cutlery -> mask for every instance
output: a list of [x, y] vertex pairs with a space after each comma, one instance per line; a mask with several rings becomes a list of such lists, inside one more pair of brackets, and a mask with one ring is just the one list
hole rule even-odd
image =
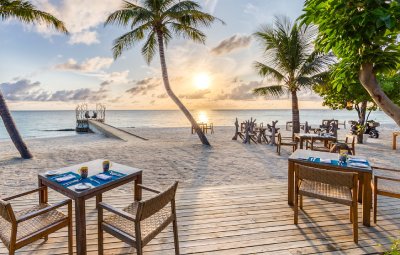
[[91, 177], [89, 180], [93, 181], [99, 184], [100, 186], [101, 183], [96, 180], [92, 179]]
[[114, 173], [115, 172], [110, 171], [110, 175], [121, 177], [122, 177], [122, 175]]
[[66, 174], [59, 174], [55, 176], [49, 177], [49, 179], [54, 179], [66, 176], [67, 175], [68, 175], [68, 173]]
[[62, 184], [67, 186], [68, 185], [74, 184], [72, 183], [78, 182], [83, 179], [81, 177], [80, 179], [69, 182], [65, 184]]

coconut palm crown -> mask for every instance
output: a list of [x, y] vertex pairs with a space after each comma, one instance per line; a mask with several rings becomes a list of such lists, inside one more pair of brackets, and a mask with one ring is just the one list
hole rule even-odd
[[328, 70], [328, 66], [335, 63], [335, 56], [331, 53], [325, 54], [314, 49], [313, 41], [317, 38], [318, 32], [316, 26], [301, 26], [296, 22], [291, 22], [288, 17], [275, 17], [275, 24], [264, 24], [259, 27], [258, 31], [253, 34], [262, 47], [264, 62], [254, 62], [254, 67], [260, 76], [267, 79], [272, 85], [267, 86], [254, 89], [253, 93], [268, 98], [286, 96], [292, 95], [292, 109], [293, 133], [300, 133], [300, 123], [297, 92], [301, 90], [311, 89], [315, 85], [320, 85], [325, 83], [329, 74]]
[[144, 40], [141, 52], [146, 62], [150, 64], [156, 53], [159, 52], [165, 89], [170, 97], [182, 111], [191, 123], [203, 144], [210, 145], [204, 134], [190, 113], [178, 98], [173, 92], [170, 86], [165, 58], [164, 44], [165, 48], [173, 37], [181, 37], [192, 40], [199, 43], [205, 43], [206, 35], [199, 29], [210, 27], [214, 21], [220, 21], [224, 24], [224, 22], [209, 14], [201, 11], [201, 7], [199, 3], [192, 1], [166, 0], [142, 0], [137, 4], [126, 1], [123, 1], [123, 8], [109, 15], [104, 25], [113, 24], [124, 27], [128, 27], [132, 30], [114, 40], [112, 50], [115, 59], [119, 57], [123, 52], [132, 48], [139, 42]]

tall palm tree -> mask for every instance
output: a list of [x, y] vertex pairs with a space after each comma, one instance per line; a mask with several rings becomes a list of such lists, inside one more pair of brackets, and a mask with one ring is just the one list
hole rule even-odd
[[[29, 1], [15, 0], [0, 0], [0, 16], [3, 21], [11, 19], [16, 19], [21, 22], [29, 24], [32, 23], [45, 24], [48, 26], [54, 27], [56, 30], [66, 34], [68, 34], [68, 32], [64, 25], [64, 23], [56, 18], [50, 14], [39, 10]], [[27, 159], [32, 158], [33, 156], [27, 147], [20, 134], [9, 110], [4, 97], [0, 90], [0, 115], [9, 134], [15, 146], [20, 153], [22, 158]]]
[[254, 62], [254, 67], [260, 76], [267, 78], [274, 84], [269, 86], [257, 88], [252, 91], [256, 94], [267, 97], [280, 97], [286, 95], [291, 95], [292, 101], [292, 120], [293, 124], [292, 133], [296, 133], [300, 132], [300, 122], [297, 92], [303, 89], [311, 89], [315, 85], [324, 84], [329, 73], [327, 67], [335, 62], [335, 56], [331, 53], [325, 54], [314, 49], [313, 42], [318, 34], [317, 26], [301, 26], [296, 22], [291, 22], [289, 18], [283, 16], [281, 17], [275, 17], [275, 24], [263, 24], [254, 35], [259, 42], [263, 50], [264, 63], [258, 62]]
[[105, 23], [105, 26], [109, 24], [116, 24], [123, 27], [130, 26], [131, 31], [117, 38], [113, 43], [113, 54], [115, 59], [119, 57], [123, 51], [130, 49], [141, 40], [146, 39], [141, 51], [145, 60], [149, 65], [158, 49], [160, 57], [164, 85], [167, 92], [170, 97], [190, 121], [203, 144], [210, 145], [206, 137], [188, 110], [173, 92], [170, 86], [165, 58], [164, 43], [166, 47], [173, 36], [181, 36], [186, 39], [192, 39], [194, 42], [205, 43], [206, 35], [199, 29], [203, 27], [210, 27], [213, 22], [218, 20], [225, 24], [224, 22], [209, 14], [201, 11], [201, 7], [198, 3], [193, 1], [167, 0], [142, 0], [140, 5], [124, 1], [122, 9], [110, 14]]

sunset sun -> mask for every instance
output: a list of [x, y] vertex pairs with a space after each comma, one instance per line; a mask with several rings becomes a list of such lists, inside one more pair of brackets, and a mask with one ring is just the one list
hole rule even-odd
[[210, 77], [208, 75], [204, 74], [202, 74], [198, 75], [195, 79], [195, 82], [196, 86], [200, 89], [207, 89], [209, 87], [210, 83]]

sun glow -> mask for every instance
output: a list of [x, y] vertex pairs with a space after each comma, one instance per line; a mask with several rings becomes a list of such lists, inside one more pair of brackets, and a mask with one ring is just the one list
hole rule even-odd
[[207, 89], [209, 87], [210, 83], [210, 77], [208, 75], [204, 74], [202, 74], [198, 75], [195, 79], [195, 82], [196, 86], [200, 89]]
[[207, 123], [208, 121], [208, 116], [206, 111], [201, 111], [198, 113], [197, 122], [200, 123]]

